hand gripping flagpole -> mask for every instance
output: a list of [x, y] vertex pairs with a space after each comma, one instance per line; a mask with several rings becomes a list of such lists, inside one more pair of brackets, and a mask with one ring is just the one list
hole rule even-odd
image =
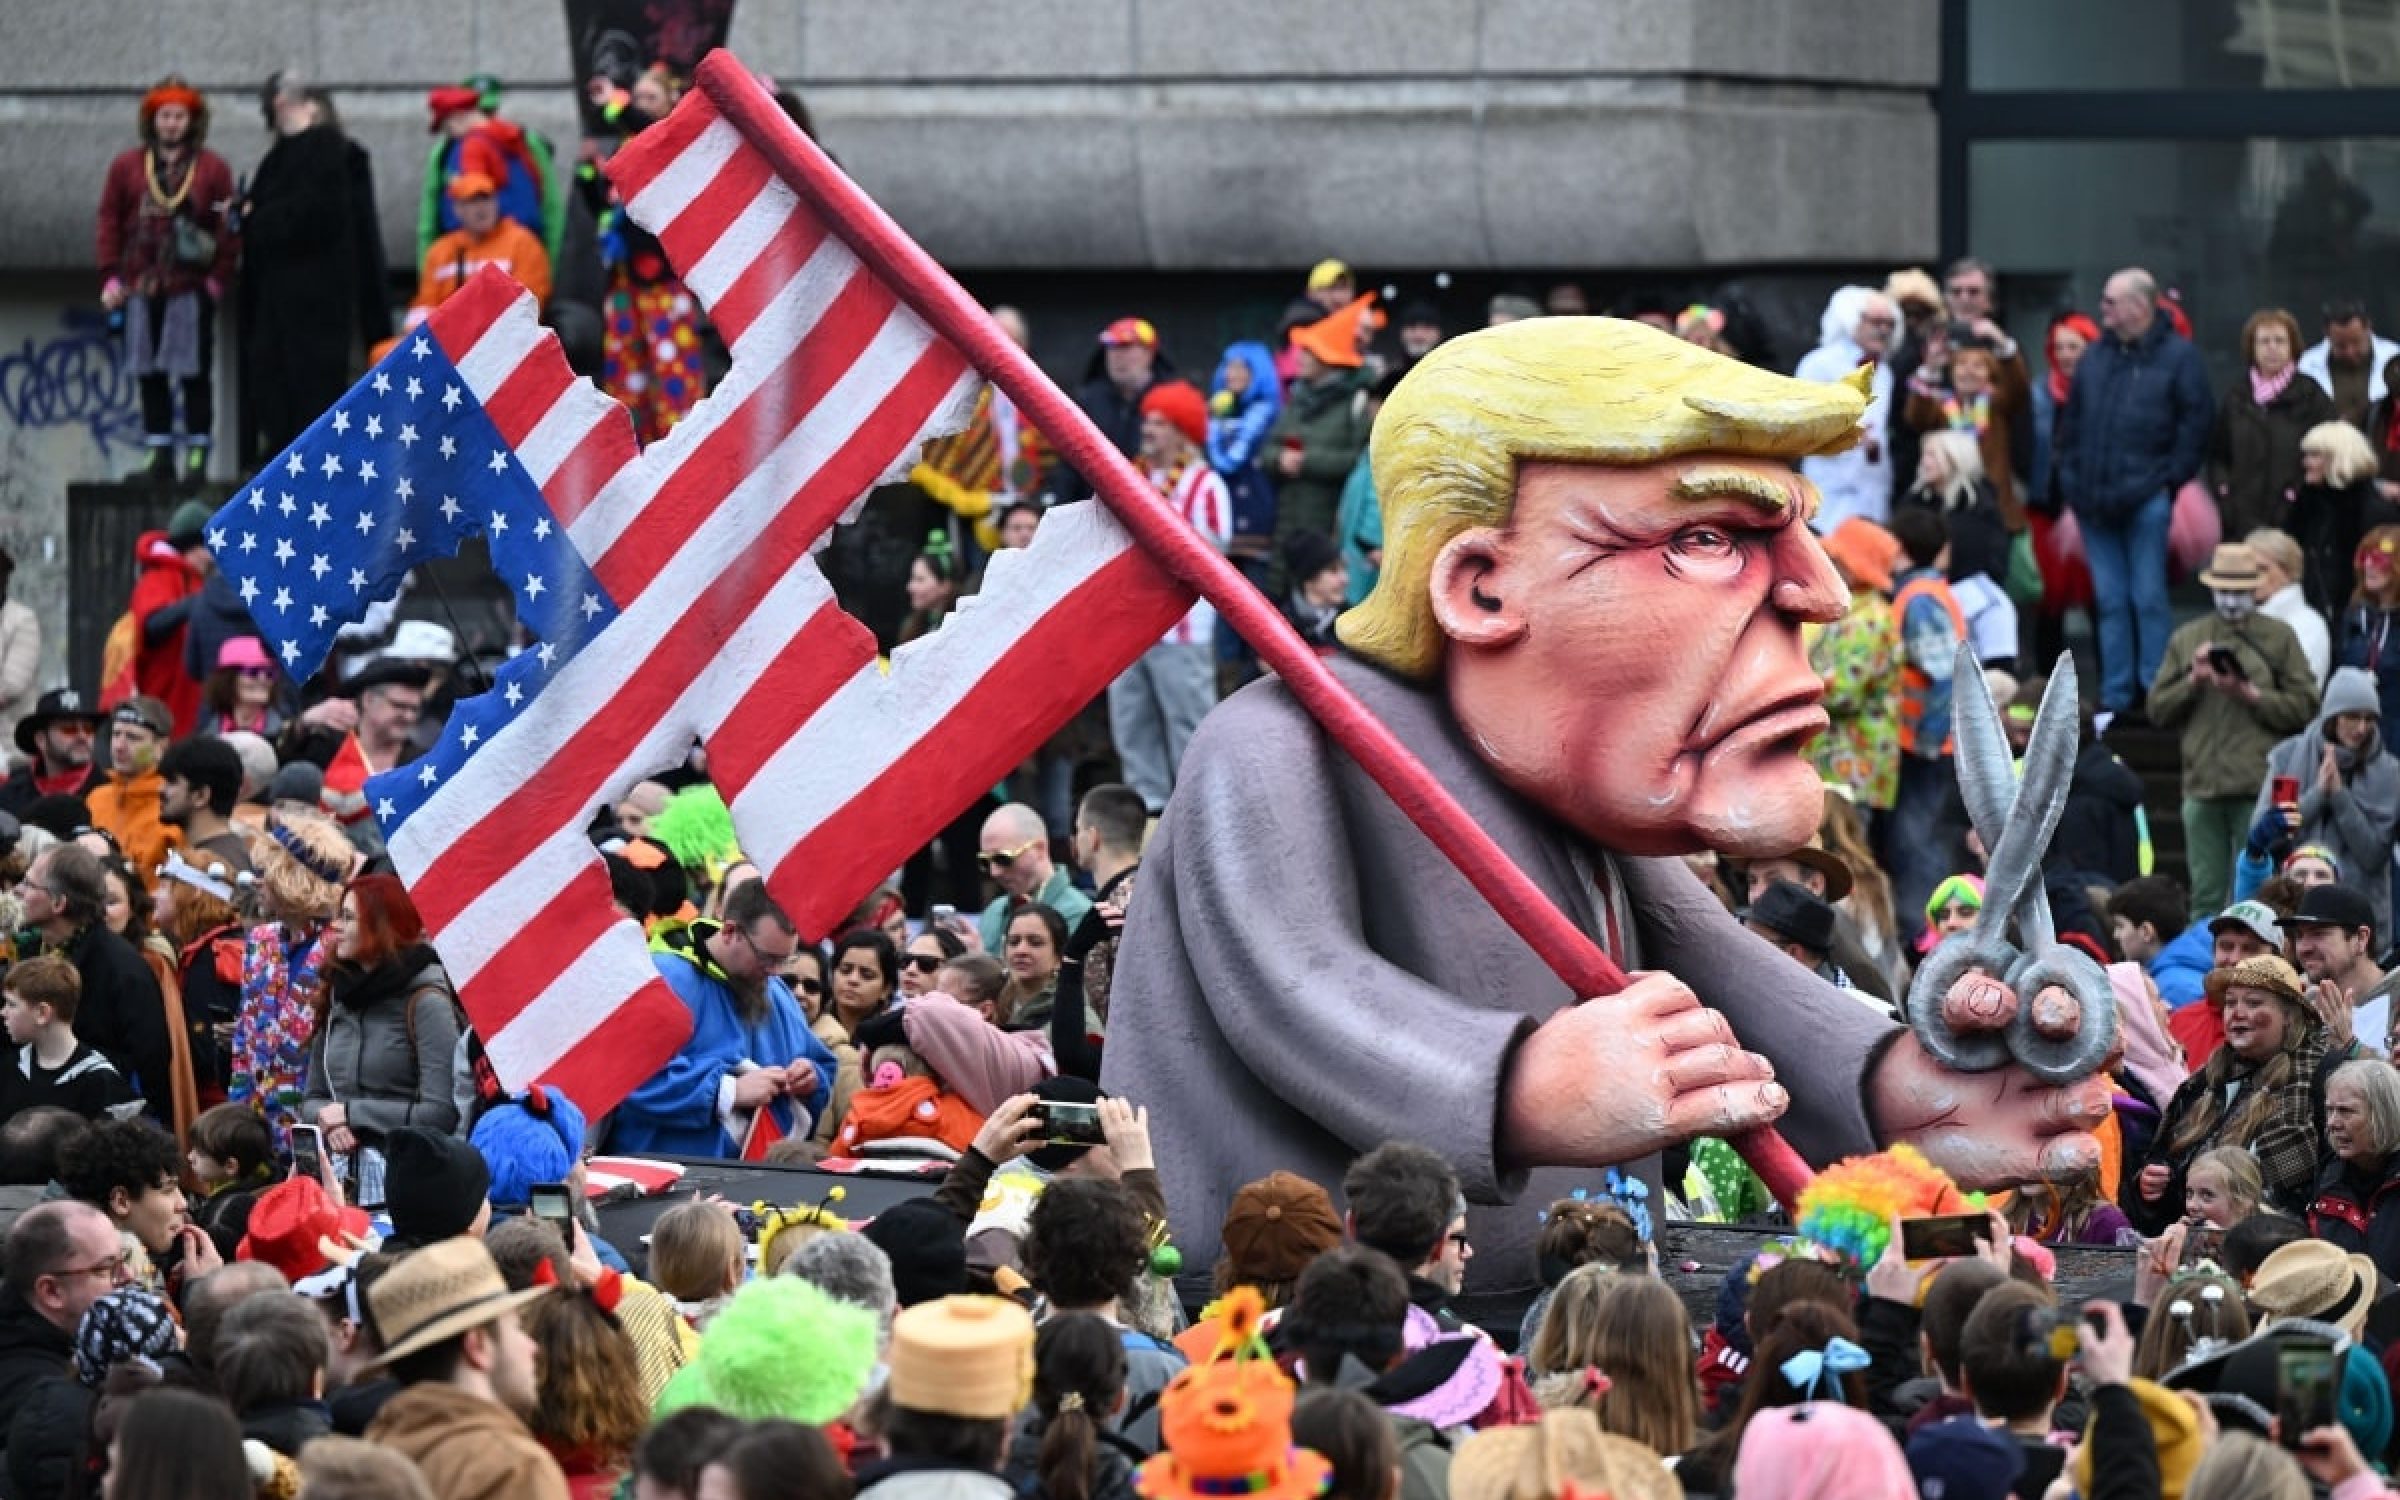
[[[946, 272], [792, 124], [768, 93], [729, 52], [719, 49], [700, 62], [695, 79], [719, 109], [864, 260], [874, 264], [926, 322], [1017, 404], [1146, 551], [1226, 618], [1316, 720], [1578, 997], [1612, 994], [1629, 983], [1623, 970], [1528, 878], [1389, 729], [1356, 700], [1275, 608], [1223, 557], [1173, 514], [1118, 450]], [[1793, 1211], [1813, 1172], [1772, 1125], [1737, 1134], [1731, 1141], [1778, 1201]]]

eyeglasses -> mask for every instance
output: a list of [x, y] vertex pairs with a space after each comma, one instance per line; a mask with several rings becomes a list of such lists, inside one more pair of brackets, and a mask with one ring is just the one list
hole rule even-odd
[[1454, 1245], [1463, 1251], [1472, 1249], [1468, 1233], [1462, 1230], [1449, 1233], [1446, 1237], [1447, 1242]]
[[723, 930], [739, 939], [761, 963], [772, 969], [790, 961], [797, 949], [776, 953], [764, 947], [744, 928], [728, 922]]
[[129, 1255], [120, 1254], [111, 1260], [85, 1266], [57, 1269], [45, 1274], [55, 1279], [68, 1279], [90, 1275], [104, 1276], [112, 1285], [120, 1285], [132, 1280]]
[[1027, 841], [1011, 849], [982, 852], [977, 858], [987, 872], [995, 874], [1013, 865], [1018, 859], [1041, 843], [1042, 839], [1036, 838]]
[[940, 955], [914, 954], [902, 954], [902, 962], [908, 968], [919, 973], [930, 974], [937, 972], [944, 961]]

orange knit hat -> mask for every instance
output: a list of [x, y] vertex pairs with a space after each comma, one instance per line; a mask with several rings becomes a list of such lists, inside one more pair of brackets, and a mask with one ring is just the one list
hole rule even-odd
[[1160, 1396], [1161, 1429], [1166, 1451], [1140, 1465], [1133, 1485], [1143, 1500], [1313, 1500], [1332, 1485], [1331, 1464], [1318, 1453], [1292, 1445], [1293, 1384], [1266, 1354], [1258, 1332], [1265, 1305], [1256, 1288], [1242, 1287], [1227, 1296], [1222, 1317], [1224, 1332], [1213, 1358], [1177, 1374]]

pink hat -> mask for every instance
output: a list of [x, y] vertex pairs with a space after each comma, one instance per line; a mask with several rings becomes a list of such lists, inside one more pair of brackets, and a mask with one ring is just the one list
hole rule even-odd
[[1747, 1500], [1914, 1500], [1919, 1491], [1901, 1448], [1879, 1420], [1862, 1411], [1829, 1401], [1760, 1411], [1745, 1429], [1735, 1463], [1733, 1489]]
[[250, 635], [229, 637], [219, 648], [215, 664], [218, 669], [271, 668], [273, 664], [258, 637]]

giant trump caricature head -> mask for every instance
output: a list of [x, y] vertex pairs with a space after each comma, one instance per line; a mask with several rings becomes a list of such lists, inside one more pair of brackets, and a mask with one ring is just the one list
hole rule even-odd
[[1848, 593], [1807, 525], [1817, 498], [1792, 461], [1851, 447], [1867, 400], [1863, 377], [1825, 385], [1759, 371], [1635, 322], [1553, 317], [1466, 334], [1435, 349], [1393, 392], [1374, 429], [1371, 461], [1384, 519], [1385, 557], [1375, 592], [1338, 622], [1343, 643], [1400, 675], [1441, 684], [1468, 743], [1514, 789], [1612, 850], [1661, 855], [1709, 848], [1745, 858], [1785, 852], [1807, 841], [1822, 814], [1821, 782], [1799, 751], [1826, 723], [1800, 629], [1844, 612]]

